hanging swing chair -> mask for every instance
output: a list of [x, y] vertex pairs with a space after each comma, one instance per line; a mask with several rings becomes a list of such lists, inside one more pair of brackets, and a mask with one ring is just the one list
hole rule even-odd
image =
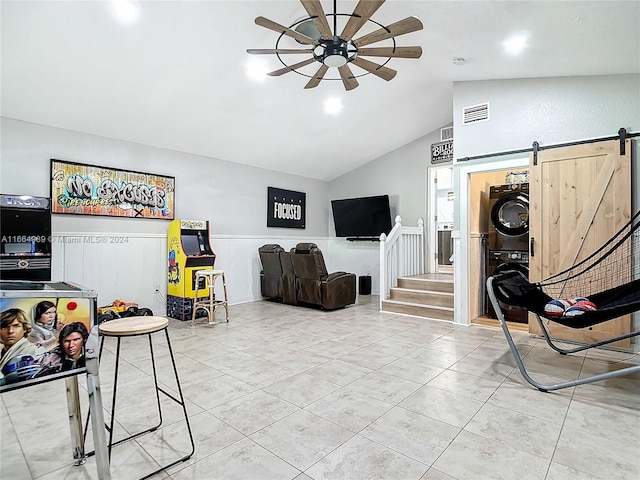
[[544, 338], [551, 348], [564, 355], [610, 344], [640, 335], [639, 330], [592, 343], [579, 345], [573, 348], [563, 348], [555, 344], [545, 321], [551, 321], [573, 329], [583, 329], [627, 315], [640, 310], [640, 210], [631, 219], [623, 228], [590, 256], [571, 267], [540, 282], [530, 283], [522, 273], [517, 271], [507, 271], [487, 279], [487, 291], [517, 365], [521, 373], [530, 384], [542, 391], [550, 391], [640, 372], [640, 365], [634, 365], [614, 371], [549, 385], [542, 384], [529, 377], [508, 328], [500, 304], [520, 308], [535, 314]]

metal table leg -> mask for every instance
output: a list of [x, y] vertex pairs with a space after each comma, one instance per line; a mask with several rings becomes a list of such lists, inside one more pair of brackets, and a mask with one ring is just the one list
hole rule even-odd
[[81, 414], [79, 398], [79, 391], [77, 377], [78, 375], [65, 379], [68, 410], [72, 445], [73, 455], [76, 466], [84, 464], [86, 460], [84, 445], [84, 439]]
[[99, 377], [99, 339], [98, 326], [94, 326], [91, 330], [86, 346], [85, 351], [87, 374], [87, 387], [89, 398], [89, 411], [91, 415], [92, 428], [94, 443], [98, 476], [99, 480], [111, 480], [108, 452], [104, 427], [104, 416]]

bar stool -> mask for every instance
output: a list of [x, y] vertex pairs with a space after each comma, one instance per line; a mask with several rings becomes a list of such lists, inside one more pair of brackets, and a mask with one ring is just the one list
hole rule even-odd
[[[189, 459], [195, 451], [195, 445], [177, 372], [175, 361], [167, 328], [169, 323], [168, 318], [153, 316], [136, 316], [107, 321], [99, 325], [99, 332], [103, 336], [99, 352], [102, 353], [105, 337], [115, 337], [117, 340], [110, 425], [106, 427], [109, 431], [108, 454], [110, 459], [112, 447], [147, 433], [157, 430], [162, 425], [162, 410], [159, 393], [162, 393], [183, 407], [182, 408], [191, 444], [191, 453], [144, 476], [140, 480], [146, 479], [172, 466]], [[125, 337], [141, 336], [146, 334], [148, 337], [159, 418], [159, 424], [113, 443], [113, 436], [116, 408], [116, 398], [121, 340]], [[154, 353], [151, 335], [164, 330], [175, 377], [179, 398], [175, 397], [158, 385]]]
[[[196, 315], [198, 309], [206, 309], [209, 325], [212, 325], [215, 321], [215, 309], [219, 306], [224, 306], [226, 313], [226, 321], [229, 322], [229, 312], [225, 274], [223, 270], [199, 270], [195, 272], [195, 278], [196, 288], [192, 316], [192, 326], [195, 325]], [[224, 300], [215, 300], [215, 283], [218, 278], [222, 279], [224, 295]], [[204, 287], [208, 289], [208, 297], [199, 298], [200, 284], [202, 278]]]

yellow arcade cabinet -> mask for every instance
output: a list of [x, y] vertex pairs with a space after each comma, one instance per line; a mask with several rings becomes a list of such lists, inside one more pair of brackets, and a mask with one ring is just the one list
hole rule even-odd
[[[168, 231], [168, 276], [167, 299], [167, 316], [184, 321], [191, 319], [197, 288], [195, 276], [195, 272], [199, 270], [213, 270], [216, 256], [209, 245], [209, 221], [199, 220], [182, 220], [176, 219], [170, 223]], [[205, 288], [205, 285], [200, 285], [199, 288]]]

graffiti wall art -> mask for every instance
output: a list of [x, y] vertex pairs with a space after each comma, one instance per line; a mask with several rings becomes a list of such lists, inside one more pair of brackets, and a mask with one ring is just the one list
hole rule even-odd
[[163, 219], [174, 220], [174, 200], [175, 178], [161, 175], [91, 165], [51, 159], [51, 212], [57, 214], [72, 214]]

